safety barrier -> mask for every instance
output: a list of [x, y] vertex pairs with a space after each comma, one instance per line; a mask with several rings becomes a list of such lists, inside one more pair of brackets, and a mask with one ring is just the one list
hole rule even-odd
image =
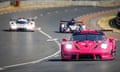
[[[120, 0], [97, 0], [99, 1], [95, 0], [96, 1], [88, 0], [20, 0], [20, 6], [25, 6], [38, 5], [47, 5], [60, 6], [69, 6], [67, 5], [71, 6], [82, 5], [86, 6], [84, 5], [91, 6], [120, 6], [119, 2], [120, 4]], [[0, 7], [3, 7], [10, 6], [12, 0], [8, 0], [10, 1], [1, 2], [0, 5]], [[17, 0], [14, 0], [15, 3], [16, 1], [17, 3]]]
[[118, 6], [120, 6], [119, 2], [120, 4], [120, 0], [97, 0], [99, 1], [95, 0], [97, 1], [83, 0], [25, 0], [27, 1], [22, 1], [21, 4], [22, 6], [29, 5], [34, 5], [47, 4], [60, 5], [73, 5], [71, 6], [77, 5], [81, 5], [94, 6], [115, 6], [113, 5]]
[[6, 1], [4, 2], [0, 2], [0, 8], [6, 7], [10, 6], [10, 1]]

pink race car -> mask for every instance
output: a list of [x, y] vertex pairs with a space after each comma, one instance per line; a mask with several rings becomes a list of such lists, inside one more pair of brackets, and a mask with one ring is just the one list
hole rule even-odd
[[63, 38], [63, 41], [61, 45], [61, 56], [62, 60], [87, 60], [85, 59], [90, 60], [88, 59], [97, 60], [110, 60], [114, 59], [115, 55], [116, 45], [115, 39], [113, 38], [107, 38], [104, 33], [103, 31], [99, 30], [84, 30], [82, 31], [78, 31], [73, 33], [70, 39], [71, 40], [69, 40], [65, 38]]

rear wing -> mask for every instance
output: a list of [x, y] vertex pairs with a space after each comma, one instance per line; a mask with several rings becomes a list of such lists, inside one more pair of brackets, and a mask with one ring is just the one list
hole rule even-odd
[[69, 21], [62, 21], [61, 19], [60, 24], [68, 24]]

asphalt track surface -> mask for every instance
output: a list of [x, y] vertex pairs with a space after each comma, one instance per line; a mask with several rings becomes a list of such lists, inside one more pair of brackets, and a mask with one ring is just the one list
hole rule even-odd
[[[116, 41], [117, 45], [117, 49], [116, 56], [115, 60], [109, 61], [67, 61], [61, 61], [60, 58], [60, 53], [59, 44], [61, 43], [61, 39], [64, 37], [69, 37], [70, 35], [71, 34], [61, 33], [58, 32], [59, 26], [59, 21], [62, 20], [70, 20], [71, 18], [75, 18], [79, 16], [83, 16], [84, 15], [101, 11], [114, 9], [118, 9], [120, 7], [108, 7], [110, 8], [102, 7], [87, 7], [81, 6], [83, 7], [75, 6], [74, 7], [54, 8], [44, 9], [40, 9], [16, 12], [0, 15], [0, 59], [0, 72], [119, 72], [120, 70], [120, 66], [119, 68], [120, 62], [120, 41], [118, 40]], [[7, 30], [9, 27], [8, 23], [10, 18], [17, 18], [19, 17], [36, 17], [36, 31], [34, 32], [12, 32]], [[58, 41], [47, 41], [51, 39], [48, 38], [58, 39]], [[96, 26], [94, 23], [90, 26]], [[42, 28], [42, 30], [39, 29]]]

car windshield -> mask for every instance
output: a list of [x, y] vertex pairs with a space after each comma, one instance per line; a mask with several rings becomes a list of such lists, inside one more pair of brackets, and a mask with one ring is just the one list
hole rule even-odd
[[17, 23], [18, 24], [26, 24], [28, 22], [26, 21], [22, 21], [18, 20]]
[[73, 38], [72, 39], [76, 41], [81, 41], [88, 40], [93, 41], [104, 40], [105, 39], [104, 35], [96, 35], [92, 34], [89, 34], [85, 35], [76, 35], [72, 36]]

